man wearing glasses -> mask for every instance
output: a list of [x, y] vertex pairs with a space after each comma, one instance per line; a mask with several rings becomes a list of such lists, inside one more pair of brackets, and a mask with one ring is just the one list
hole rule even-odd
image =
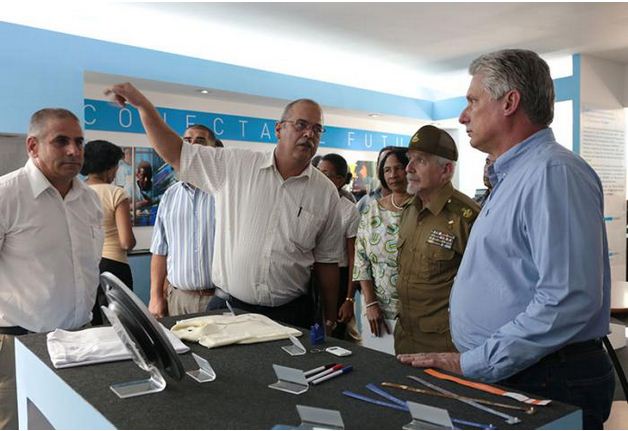
[[339, 196], [332, 183], [309, 163], [318, 148], [323, 128], [321, 107], [310, 99], [299, 99], [288, 104], [274, 129], [278, 142], [274, 152], [265, 153], [236, 148], [217, 149], [184, 144], [181, 139], [162, 119], [150, 101], [130, 83], [116, 85], [105, 91], [121, 105], [129, 103], [138, 109], [149, 140], [160, 156], [179, 172], [180, 178], [214, 195], [216, 202], [216, 233], [212, 274], [214, 284], [221, 289], [217, 296], [226, 296], [235, 307], [266, 315], [273, 319], [303, 327], [309, 327], [315, 319], [313, 303], [308, 291], [312, 266], [320, 289], [324, 309], [326, 330], [330, 332], [335, 327], [339, 272], [337, 264], [340, 256], [340, 229]]

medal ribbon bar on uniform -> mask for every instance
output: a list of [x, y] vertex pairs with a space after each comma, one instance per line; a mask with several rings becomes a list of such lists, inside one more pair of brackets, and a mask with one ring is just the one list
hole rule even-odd
[[455, 235], [449, 234], [444, 232], [438, 231], [434, 229], [430, 234], [427, 240], [427, 243], [439, 246], [448, 249], [452, 249], [455, 238]]

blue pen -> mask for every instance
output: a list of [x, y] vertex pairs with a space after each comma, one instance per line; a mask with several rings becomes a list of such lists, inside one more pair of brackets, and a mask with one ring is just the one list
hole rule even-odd
[[[384, 390], [373, 384], [367, 384], [366, 388], [379, 395], [401, 406], [406, 406], [406, 402], [402, 400], [395, 397]], [[450, 418], [452, 423], [460, 425], [475, 427], [481, 429], [493, 430], [497, 428], [493, 424], [483, 424], [475, 422], [458, 419]]]
[[409, 411], [409, 409], [398, 404], [390, 403], [373, 399], [350, 391], [343, 391], [342, 394], [349, 397], [368, 402], [377, 405], [403, 411]]
[[407, 408], [406, 402], [395, 397], [390, 394], [389, 393], [373, 384], [369, 384], [365, 387], [369, 390], [385, 398], [394, 403]]
[[[367, 389], [393, 402], [391, 403], [374, 399], [349, 391], [342, 391], [343, 395], [363, 401], [365, 401], [377, 405], [403, 411], [409, 411], [405, 401], [397, 398], [373, 384], [367, 384]], [[450, 418], [452, 423], [461, 426], [467, 426], [480, 429], [491, 430], [498, 429], [492, 424], [485, 424], [453, 418]]]

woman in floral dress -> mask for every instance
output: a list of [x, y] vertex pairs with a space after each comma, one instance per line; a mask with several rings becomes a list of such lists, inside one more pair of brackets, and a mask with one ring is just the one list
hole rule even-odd
[[366, 319], [362, 319], [361, 331], [363, 346], [394, 354], [394, 339], [392, 333], [397, 312], [398, 300], [396, 286], [398, 274], [397, 249], [399, 226], [402, 211], [411, 200], [411, 196], [406, 191], [407, 184], [405, 170], [408, 161], [406, 149], [399, 148], [388, 153], [382, 161], [378, 174], [380, 182], [393, 192], [379, 200], [370, 202], [361, 215], [355, 246], [355, 254], [353, 280], [360, 282], [363, 302], [362, 307]]

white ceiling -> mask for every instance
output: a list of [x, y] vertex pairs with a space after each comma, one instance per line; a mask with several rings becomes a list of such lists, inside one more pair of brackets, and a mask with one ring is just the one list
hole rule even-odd
[[443, 72], [464, 69], [473, 58], [488, 51], [508, 47], [523, 47], [543, 53], [595, 53], [628, 62], [628, 5], [624, 3], [210, 3], [164, 3], [159, 5], [145, 4], [145, 8], [155, 8], [180, 17], [236, 23], [260, 33], [271, 31], [285, 38], [342, 49], [348, 53], [358, 52], [373, 58], [373, 62], [383, 58], [408, 69], [431, 72]]
[[30, 2], [4, 2], [0, 15], [0, 20], [206, 59], [401, 95], [436, 98], [463, 94], [468, 82], [465, 69], [471, 59], [482, 53], [506, 47], [531, 48], [550, 59], [575, 53], [589, 54], [623, 63], [628, 62], [628, 3], [202, 3], [125, 3], [85, 2], [81, 3], [43, 2], [36, 7]]

